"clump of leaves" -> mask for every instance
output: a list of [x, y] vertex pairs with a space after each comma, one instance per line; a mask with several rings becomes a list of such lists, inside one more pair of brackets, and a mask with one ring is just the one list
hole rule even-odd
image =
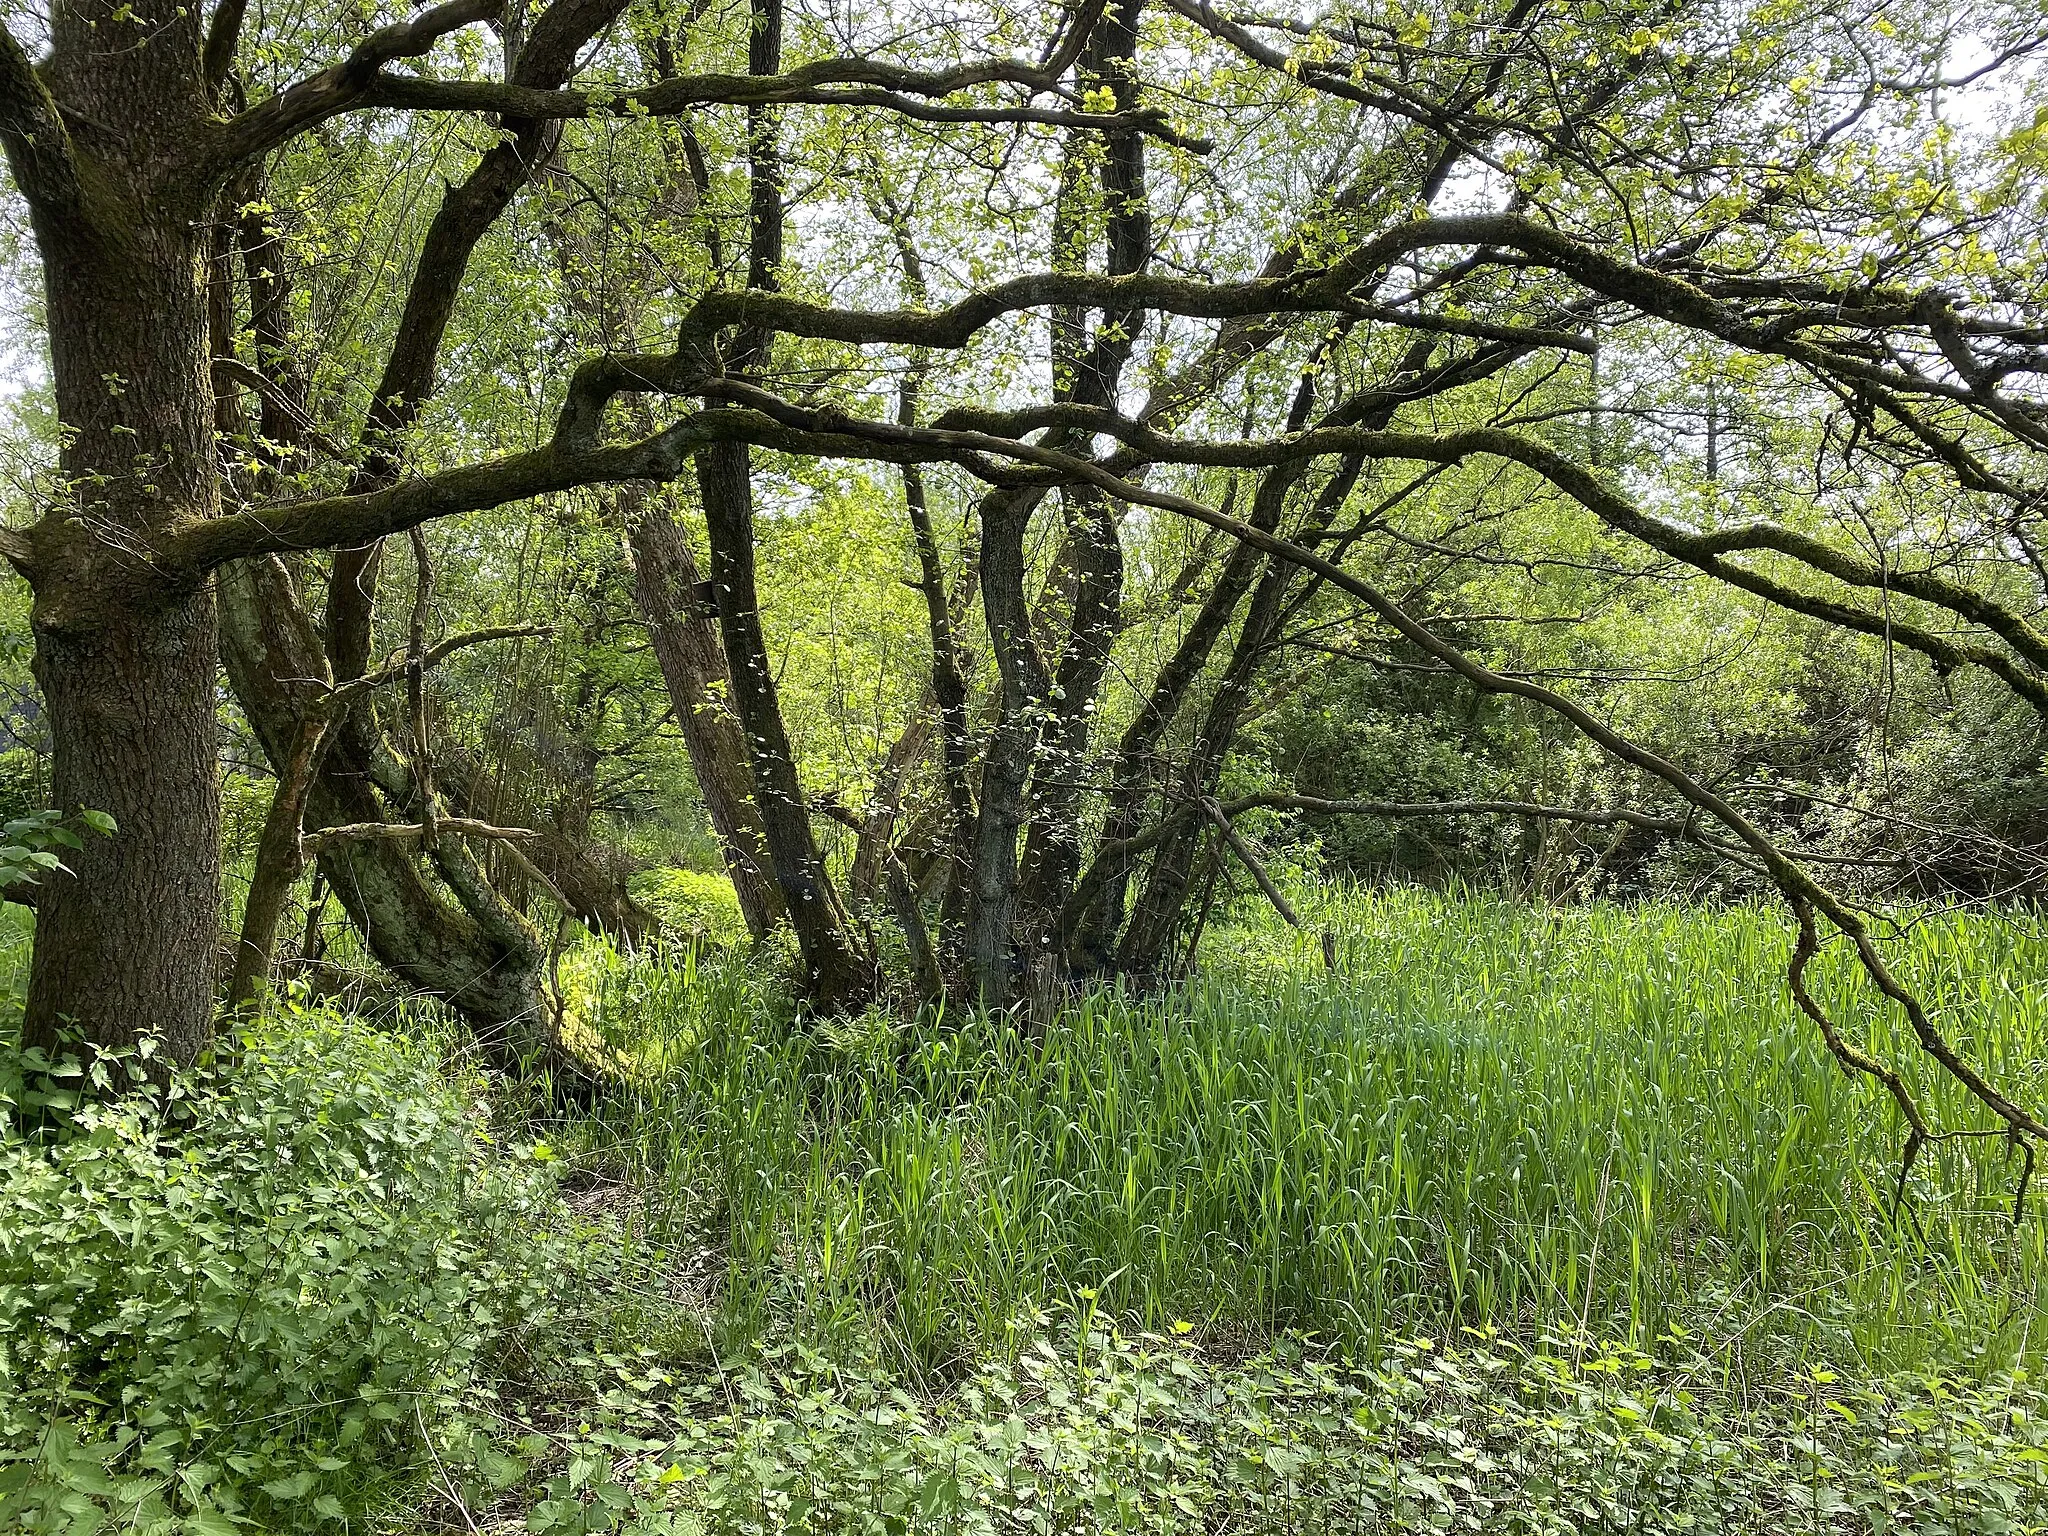
[[[608, 1385], [528, 1513], [532, 1531], [685, 1531], [725, 1536], [796, 1532], [1284, 1532], [1305, 1531], [1566, 1533], [1808, 1529], [1934, 1533], [2039, 1531], [2048, 1506], [2048, 1396], [2022, 1374], [1973, 1383], [1927, 1375], [1853, 1386], [1824, 1371], [1788, 1374], [1776, 1387], [1729, 1391], [1710, 1356], [1676, 1337], [1657, 1358], [1617, 1344], [1553, 1336], [1527, 1348], [1493, 1337], [1401, 1340], [1369, 1364], [1326, 1356], [1296, 1338], [1240, 1363], [1205, 1355], [1184, 1323], [1167, 1335], [1121, 1332], [1087, 1307], [1056, 1319], [1040, 1314], [1015, 1362], [994, 1363], [939, 1401], [795, 1343], [768, 1349], [754, 1366], [709, 1381], [671, 1376], [649, 1357], [604, 1359]], [[555, 1447], [535, 1436], [524, 1449], [544, 1457]]]
[[212, 1534], [233, 1528], [302, 1528], [352, 1517], [381, 1489], [419, 1476], [474, 1437], [472, 1428], [508, 1347], [557, 1304], [574, 1269], [549, 1159], [491, 1145], [474, 1081], [450, 1077], [427, 1051], [331, 1013], [292, 1008], [252, 1026], [227, 1064], [187, 1084], [173, 1110], [162, 1093], [80, 1104], [55, 1143], [0, 1136], [0, 1530], [54, 1532], [115, 1526]]
[[103, 811], [83, 810], [74, 817], [47, 807], [16, 817], [0, 825], [0, 893], [39, 881], [44, 874], [66, 869], [57, 848], [76, 850], [85, 846], [79, 829], [102, 835], [113, 835], [117, 829], [114, 818]]

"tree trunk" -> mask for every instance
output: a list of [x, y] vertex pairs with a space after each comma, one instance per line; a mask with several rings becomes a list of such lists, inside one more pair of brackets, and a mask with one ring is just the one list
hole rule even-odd
[[1018, 890], [1018, 838], [1025, 819], [1025, 791], [1038, 741], [1039, 711], [1047, 686], [1044, 665], [1031, 639], [1031, 618], [1024, 592], [1026, 529], [1043, 494], [1042, 490], [992, 490], [982, 500], [981, 584], [985, 619], [1001, 681], [998, 721], [985, 749], [978, 810], [973, 839], [968, 911], [963, 946], [965, 977], [972, 999], [992, 1008], [1007, 1005], [1015, 994], [1013, 942]]
[[[1191, 744], [1188, 759], [1167, 805], [1182, 797], [1195, 804], [1212, 793], [1235, 737], [1255, 679], [1272, 642], [1295, 569], [1271, 560], [1253, 593], [1229, 663]], [[1135, 905], [1118, 955], [1122, 969], [1142, 976], [1161, 971], [1183, 916], [1203, 832], [1199, 823], [1189, 819], [1176, 825], [1158, 845], [1143, 891]]]
[[[970, 860], [967, 842], [976, 816], [971, 774], [972, 751], [968, 719], [968, 691], [956, 635], [956, 622], [945, 584], [943, 564], [931, 519], [921, 466], [907, 465], [902, 468], [905, 502], [920, 572], [918, 585], [926, 606], [928, 640], [932, 651], [930, 692], [938, 712], [944, 811], [940, 843], [944, 880], [940, 896], [939, 963], [942, 969], [953, 960], [959, 922], [965, 908]], [[907, 425], [915, 423], [915, 394], [908, 381], [900, 394], [899, 420]], [[962, 588], [962, 603], [968, 602], [979, 580], [978, 555], [969, 558]]]
[[781, 892], [771, 875], [761, 815], [755, 803], [745, 738], [731, 711], [728, 667], [716, 624], [704, 601], [702, 579], [683, 533], [656, 499], [641, 493], [628, 508], [628, 537], [634, 565], [634, 596], [644, 618], [713, 828], [719, 839], [750, 935], [758, 941], [787, 915]]
[[[536, 1059], [567, 1067], [541, 995], [540, 978], [546, 952], [538, 934], [491, 893], [471, 859], [448, 838], [434, 856], [435, 867], [463, 904], [453, 905], [438, 892], [413, 848], [393, 840], [346, 840], [321, 849], [320, 868], [378, 960], [407, 983], [442, 998], [463, 1015], [494, 1062], [510, 1071]], [[224, 657], [230, 682], [274, 765], [287, 763], [304, 712], [292, 695], [293, 681], [321, 677], [325, 670], [319, 638], [279, 561], [232, 566], [222, 573]], [[403, 801], [403, 765], [379, 761], [379, 744], [370, 730], [338, 727], [307, 796], [307, 829], [391, 820], [380, 779]]]
[[1115, 512], [1108, 498], [1092, 488], [1070, 488], [1062, 494], [1075, 582], [1066, 646], [1055, 667], [1042, 746], [1034, 773], [1031, 826], [1023, 856], [1022, 893], [1026, 932], [1019, 936], [1032, 952], [1048, 952], [1065, 970], [1065, 957], [1057, 945], [1056, 918], [1079, 873], [1083, 834], [1082, 789], [1089, 779], [1088, 749], [1100, 691], [1120, 625], [1124, 564]]
[[284, 907], [305, 863], [301, 834], [306, 804], [328, 728], [325, 717], [309, 715], [302, 718], [284, 758], [277, 764], [277, 783], [259, 841], [228, 991], [229, 1008], [238, 1011], [253, 1008], [270, 979], [278, 930]]
[[[1114, 849], [1140, 832], [1158, 779], [1157, 752], [1259, 568], [1259, 555], [1250, 545], [1235, 544], [1191, 625], [1155, 679], [1143, 705], [1119, 741], [1101, 836], [1104, 849]], [[1087, 905], [1065, 941], [1071, 963], [1078, 971], [1112, 970], [1117, 939], [1123, 925], [1136, 855], [1103, 851], [1104, 868], [1090, 871], [1089, 881], [1099, 892]], [[1285, 496], [1264, 494], [1255, 498], [1252, 525], [1269, 529], [1276, 524]]]
[[165, 151], [202, 108], [196, 7], [55, 7], [49, 80], [77, 115], [78, 153], [92, 162], [91, 178], [70, 186], [24, 180], [42, 261], [56, 409], [68, 432], [58, 460], [66, 500], [33, 530], [25, 566], [33, 587], [34, 672], [43, 694], [54, 747], [51, 788], [59, 809], [110, 812], [119, 826], [113, 837], [91, 838], [41, 893], [23, 1040], [48, 1048], [69, 1031], [96, 1045], [123, 1046], [154, 1035], [169, 1061], [190, 1062], [210, 1040], [219, 918], [219, 805], [215, 705], [216, 634], [213, 595], [203, 582], [159, 569], [149, 553], [153, 539], [218, 511], [203, 278], [206, 210], [175, 191]]
[[856, 1009], [872, 997], [876, 979], [870, 959], [860, 953], [815, 838], [782, 718], [759, 615], [754, 564], [754, 538], [750, 456], [745, 444], [724, 443], [702, 451], [695, 460], [710, 537], [712, 586], [725, 648], [735, 711], [749, 751], [755, 798], [770, 859], [800, 946], [810, 1003], [824, 1012]]
[[104, 810], [116, 819], [113, 837], [91, 837], [67, 858], [72, 874], [53, 874], [40, 892], [23, 1044], [50, 1049], [71, 1033], [98, 1046], [125, 1047], [153, 1034], [168, 1061], [189, 1064], [209, 1042], [215, 991], [220, 889], [214, 609], [210, 591], [118, 613], [71, 614], [37, 594], [34, 665], [54, 743], [52, 790], [58, 808]]

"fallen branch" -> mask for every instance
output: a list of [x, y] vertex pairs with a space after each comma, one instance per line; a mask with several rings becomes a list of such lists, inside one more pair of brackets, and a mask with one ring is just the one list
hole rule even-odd
[[[1284, 921], [1299, 931], [1307, 931], [1304, 922], [1274, 881], [1255, 852], [1219, 804], [1212, 797], [1202, 796], [1198, 802], [1201, 809], [1215, 823], [1221, 837], [1252, 876], [1267, 899]], [[1324, 930], [1320, 935], [1323, 958], [1327, 969], [1334, 971], [1336, 967], [1334, 935]]]

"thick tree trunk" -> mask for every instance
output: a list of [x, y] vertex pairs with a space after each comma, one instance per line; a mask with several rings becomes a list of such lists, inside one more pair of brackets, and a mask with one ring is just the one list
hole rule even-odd
[[52, 790], [58, 808], [108, 811], [118, 824], [113, 837], [91, 837], [67, 858], [72, 874], [53, 874], [40, 892], [23, 1042], [50, 1049], [72, 1034], [99, 1046], [122, 1047], [154, 1035], [166, 1059], [189, 1064], [209, 1041], [215, 990], [220, 891], [214, 611], [210, 591], [121, 612], [73, 616], [38, 596], [35, 665], [54, 744]]
[[51, 788], [58, 808], [112, 813], [119, 831], [91, 840], [41, 892], [24, 1039], [48, 1047], [69, 1031], [94, 1044], [120, 1046], [154, 1035], [170, 1061], [189, 1062], [210, 1039], [219, 917], [219, 812], [215, 706], [216, 639], [213, 594], [202, 582], [161, 570], [149, 551], [155, 538], [218, 511], [203, 275], [205, 209], [170, 187], [166, 150], [202, 106], [196, 7], [57, 7], [49, 78], [78, 116], [79, 153], [94, 162], [90, 183], [39, 185], [32, 173], [24, 180], [42, 259], [54, 391], [67, 436], [58, 461], [66, 499], [29, 536], [35, 659], [54, 745]]
[[628, 538], [634, 564], [634, 588], [710, 820], [719, 839], [750, 935], [758, 941], [786, 916], [786, 907], [771, 872], [762, 819], [755, 802], [745, 739], [731, 710], [729, 670], [716, 623], [706, 604], [702, 579], [683, 533], [656, 499], [640, 494], [628, 506]]

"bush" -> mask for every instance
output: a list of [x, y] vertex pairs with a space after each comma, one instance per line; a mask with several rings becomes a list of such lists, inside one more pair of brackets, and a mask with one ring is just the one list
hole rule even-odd
[[241, 1526], [305, 1528], [342, 1520], [440, 1456], [470, 1455], [487, 1378], [528, 1326], [554, 1306], [574, 1267], [545, 1146], [510, 1155], [491, 1146], [473, 1082], [449, 1078], [427, 1051], [329, 1013], [291, 1010], [251, 1028], [232, 1064], [193, 1082], [168, 1114], [161, 1100], [81, 1107], [54, 1146], [0, 1131], [0, 1529], [89, 1531], [105, 1524], [213, 1533]]
[[743, 943], [747, 936], [744, 918], [729, 876], [678, 868], [669, 868], [651, 872], [635, 883], [635, 895], [657, 917], [666, 933], [724, 944]]

